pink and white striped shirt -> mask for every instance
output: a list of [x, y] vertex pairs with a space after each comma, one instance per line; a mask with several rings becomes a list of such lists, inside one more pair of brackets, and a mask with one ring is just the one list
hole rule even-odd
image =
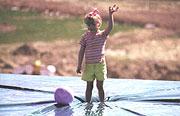
[[88, 64], [90, 64], [102, 62], [105, 57], [105, 47], [107, 38], [107, 34], [106, 36], [105, 31], [99, 31], [96, 33], [88, 31], [82, 36], [82, 38], [80, 42], [81, 47], [84, 47], [85, 49], [85, 62]]

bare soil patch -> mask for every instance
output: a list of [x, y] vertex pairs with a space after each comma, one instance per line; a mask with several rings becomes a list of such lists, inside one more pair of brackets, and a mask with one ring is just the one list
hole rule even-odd
[[10, 24], [4, 23], [2, 24], [0, 24], [0, 32], [4, 33], [11, 32], [16, 30], [16, 26]]

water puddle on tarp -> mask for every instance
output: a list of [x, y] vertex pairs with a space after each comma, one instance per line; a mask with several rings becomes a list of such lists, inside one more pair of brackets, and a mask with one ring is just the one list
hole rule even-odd
[[[51, 77], [45, 76], [20, 75], [8, 74], [0, 74], [0, 116], [11, 116], [9, 115], [18, 116], [37, 116], [35, 115], [44, 116], [179, 116], [180, 112], [180, 81], [160, 81], [144, 80], [122, 79], [109, 79], [105, 80], [104, 84], [104, 88], [106, 96], [106, 100], [105, 104], [101, 104], [98, 99], [97, 88], [94, 85], [92, 104], [88, 104], [84, 102], [84, 95], [86, 83], [77, 77], [63, 77], [55, 76]], [[68, 106], [58, 106], [54, 101], [54, 92], [57, 88], [63, 86], [67, 86], [73, 89], [75, 94], [75, 98], [73, 102]]]

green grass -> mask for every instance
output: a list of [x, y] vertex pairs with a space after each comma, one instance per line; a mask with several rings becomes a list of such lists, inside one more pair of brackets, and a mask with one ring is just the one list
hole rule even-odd
[[[0, 32], [0, 43], [9, 43], [22, 42], [41, 41], [50, 41], [58, 39], [79, 39], [83, 32], [84, 32], [83, 27], [83, 20], [79, 17], [74, 17], [62, 19], [54, 18], [49, 17], [49, 18], [43, 16], [36, 12], [30, 12], [12, 11], [8, 10], [0, 9], [0, 24], [5, 23], [10, 24], [16, 26], [16, 30], [17, 31], [4, 33]], [[113, 34], [119, 31], [126, 31], [131, 30], [138, 27], [138, 26], [129, 25], [125, 24], [118, 24], [116, 22], [113, 30], [111, 34]], [[102, 28], [106, 27], [107, 26], [106, 22], [103, 22]]]

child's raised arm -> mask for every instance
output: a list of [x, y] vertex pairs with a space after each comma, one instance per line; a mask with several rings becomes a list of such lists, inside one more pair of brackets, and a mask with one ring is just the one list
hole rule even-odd
[[118, 11], [119, 7], [115, 5], [114, 5], [111, 7], [110, 5], [109, 10], [109, 15], [108, 26], [105, 30], [105, 34], [108, 35], [111, 31], [113, 27], [114, 24], [113, 13]]

